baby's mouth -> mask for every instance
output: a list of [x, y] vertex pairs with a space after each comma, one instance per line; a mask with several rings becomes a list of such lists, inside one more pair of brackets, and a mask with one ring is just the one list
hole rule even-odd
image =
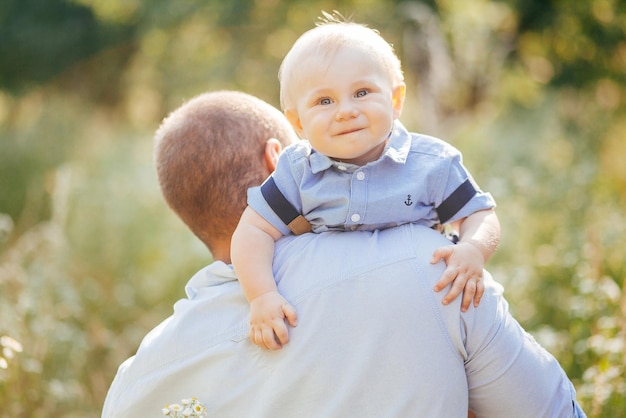
[[348, 129], [340, 132], [337, 134], [336, 135], [338, 136], [350, 134], [361, 130], [364, 128], [351, 128], [353, 129]]

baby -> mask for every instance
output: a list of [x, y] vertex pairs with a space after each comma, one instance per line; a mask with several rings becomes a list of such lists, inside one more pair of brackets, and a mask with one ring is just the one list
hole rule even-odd
[[[461, 310], [466, 311], [472, 302], [477, 306], [484, 291], [482, 280], [483, 266], [498, 246], [500, 234], [499, 222], [493, 210], [495, 203], [490, 194], [480, 191], [463, 165], [460, 152], [445, 142], [432, 137], [408, 132], [399, 121], [405, 98], [405, 87], [400, 62], [390, 45], [374, 29], [327, 15], [327, 20], [299, 38], [283, 60], [279, 73], [281, 105], [287, 118], [303, 140], [285, 149], [279, 158], [276, 170], [262, 187], [249, 190], [248, 205], [232, 238], [232, 262], [250, 306], [250, 339], [262, 348], [279, 349], [289, 341], [287, 325], [297, 326], [297, 316], [294, 308], [279, 294], [273, 277], [272, 264], [275, 240], [293, 232], [314, 232], [382, 229], [407, 223], [415, 223], [436, 228], [446, 223], [460, 234], [458, 243], [439, 248], [433, 253], [432, 264], [444, 259], [448, 267], [434, 288], [437, 292], [452, 284], [442, 303], [447, 304], [463, 292]], [[283, 220], [272, 199], [277, 195], [301, 215], [293, 223]]]

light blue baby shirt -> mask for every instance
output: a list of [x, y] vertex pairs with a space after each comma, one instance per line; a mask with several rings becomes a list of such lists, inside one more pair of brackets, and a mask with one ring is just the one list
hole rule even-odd
[[[370, 230], [383, 229], [407, 223], [414, 223], [430, 227], [440, 223], [435, 209], [467, 179], [474, 182], [471, 176], [462, 163], [462, 155], [455, 147], [437, 138], [408, 132], [400, 122], [396, 122], [382, 156], [375, 161], [362, 166], [339, 162], [315, 151], [308, 141], [304, 140], [286, 148], [279, 159], [276, 170], [272, 175], [278, 188], [292, 205], [312, 224], [313, 232], [322, 232], [330, 230]], [[265, 201], [259, 186], [248, 190], [248, 204], [282, 233], [286, 235], [291, 232]], [[466, 217], [477, 211], [495, 207], [495, 201], [489, 193], [482, 192], [474, 183], [477, 193], [466, 205], [451, 218], [450, 222]]]

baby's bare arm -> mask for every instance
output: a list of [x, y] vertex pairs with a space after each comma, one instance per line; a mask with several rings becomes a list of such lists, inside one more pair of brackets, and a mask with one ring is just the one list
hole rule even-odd
[[232, 237], [231, 248], [231, 259], [246, 298], [250, 301], [264, 293], [277, 290], [273, 275], [272, 268], [275, 241], [282, 236], [280, 232], [256, 212], [248, 206], [243, 213], [239, 223]]
[[476, 212], [455, 225], [459, 229], [460, 240], [457, 245], [451, 245], [439, 248], [434, 253], [431, 262], [435, 263], [441, 260], [445, 260], [447, 267], [442, 277], [435, 285], [435, 291], [439, 291], [452, 282], [452, 287], [443, 300], [444, 304], [450, 303], [463, 291], [463, 297], [461, 308], [465, 312], [473, 300], [477, 307], [484, 292], [484, 285], [482, 281], [482, 273], [485, 263], [494, 253], [499, 243], [500, 235], [500, 228], [498, 218], [492, 209]]
[[476, 212], [464, 219], [459, 228], [460, 242], [469, 242], [479, 249], [483, 257], [485, 263], [489, 260], [498, 247], [500, 240], [500, 224], [494, 209], [489, 209]]
[[282, 235], [278, 230], [252, 209], [248, 207], [244, 212], [232, 237], [231, 250], [231, 259], [243, 291], [251, 306], [250, 319], [250, 338], [256, 344], [264, 348], [273, 349], [279, 349], [284, 344], [288, 342], [288, 334], [284, 318], [288, 320], [293, 327], [297, 324], [297, 317], [294, 308], [278, 293], [272, 270], [272, 265], [275, 243]]

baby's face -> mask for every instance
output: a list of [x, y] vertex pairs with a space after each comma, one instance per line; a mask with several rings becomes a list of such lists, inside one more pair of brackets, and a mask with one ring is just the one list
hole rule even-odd
[[343, 47], [329, 58], [315, 57], [310, 58], [297, 69], [298, 73], [292, 80], [294, 84], [289, 91], [293, 98], [294, 108], [285, 110], [286, 115], [299, 134], [310, 142], [315, 150], [337, 160], [362, 165], [375, 160], [381, 155], [395, 119], [400, 115], [404, 97], [404, 84], [394, 87], [389, 73], [382, 64], [360, 48], [352, 47]]

